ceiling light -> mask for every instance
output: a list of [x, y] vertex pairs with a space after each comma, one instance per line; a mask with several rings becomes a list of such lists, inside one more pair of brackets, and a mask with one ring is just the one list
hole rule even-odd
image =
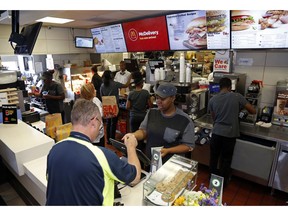
[[45, 17], [43, 18], [35, 21], [39, 22], [52, 23], [62, 24], [74, 21], [73, 19], [67, 19], [52, 17]]

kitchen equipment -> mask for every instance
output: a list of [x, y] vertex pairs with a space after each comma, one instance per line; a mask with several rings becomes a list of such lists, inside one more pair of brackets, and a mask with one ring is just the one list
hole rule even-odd
[[189, 93], [182, 94], [178, 94], [177, 93], [175, 102], [176, 106], [183, 110], [186, 113], [191, 116], [193, 120], [198, 118], [207, 113], [208, 95], [208, 90], [206, 89], [196, 89], [194, 90], [193, 90]]
[[[255, 108], [256, 112], [255, 114], [251, 114], [245, 109], [241, 110], [239, 114], [239, 118], [241, 119], [241, 123], [245, 123], [254, 125], [256, 123], [260, 107], [261, 93], [261, 89], [257, 87], [258, 85], [257, 83], [254, 87], [253, 85], [253, 91], [251, 87], [250, 89], [250, 93], [248, 89], [252, 86], [250, 86], [248, 87], [247, 92], [245, 96], [246, 100]], [[254, 92], [251, 92], [252, 91]]]
[[263, 82], [259, 80], [253, 80], [249, 86], [248, 87], [247, 92], [250, 93], [259, 93], [260, 91], [260, 84], [263, 88]]
[[33, 111], [24, 111], [26, 112], [22, 112], [22, 121], [26, 122], [27, 123], [33, 123], [39, 121], [40, 121], [40, 115], [37, 111], [31, 112]]
[[288, 164], [288, 143], [286, 142], [281, 142], [283, 143], [279, 143], [278, 149], [276, 157], [277, 159], [275, 172], [271, 175], [273, 179], [272, 182], [272, 189], [277, 189], [286, 192], [288, 192], [288, 177], [287, 179], [288, 173], [288, 168], [287, 170]]
[[255, 114], [249, 114], [249, 113], [246, 109], [242, 109], [239, 114], [239, 117], [241, 121], [241, 123], [245, 123], [254, 125], [255, 124], [257, 120], [260, 107], [261, 94], [261, 90], [260, 85], [262, 86], [262, 81], [257, 80], [253, 80], [247, 89], [247, 93], [245, 95], [246, 100], [255, 108], [256, 112]]
[[[243, 95], [245, 95], [246, 76], [246, 74], [242, 73], [230, 73], [218, 72], [214, 72], [213, 75], [214, 80], [212, 81], [215, 83], [219, 83], [220, 79], [224, 77], [229, 77], [234, 85], [232, 89], [232, 90], [239, 93]], [[233, 90], [234, 87], [235, 90]]]
[[267, 123], [271, 122], [272, 115], [273, 109], [273, 107], [269, 107], [265, 106], [262, 110], [260, 116], [260, 121], [266, 122]]
[[269, 178], [272, 167], [272, 165], [274, 158], [276, 143], [275, 141], [266, 140], [259, 138], [248, 136], [241, 135], [241, 137], [236, 139], [236, 142], [232, 159], [231, 168], [234, 169], [233, 173], [237, 174], [242, 177], [260, 184], [268, 186]]
[[7, 70], [2, 70], [4, 69], [0, 70], [0, 89], [11, 88], [16, 88], [18, 84], [17, 81], [17, 71]]

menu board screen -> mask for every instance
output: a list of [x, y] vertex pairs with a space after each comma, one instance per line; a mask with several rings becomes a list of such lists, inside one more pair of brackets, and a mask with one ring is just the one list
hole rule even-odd
[[162, 51], [169, 50], [169, 45], [168, 41], [167, 28], [165, 20], [165, 16], [159, 16], [161, 17], [150, 18], [129, 22], [123, 24], [123, 28], [127, 46], [128, 52], [154, 51]]
[[91, 29], [92, 37], [93, 35], [94, 44], [97, 53], [108, 53], [123, 52], [127, 52], [127, 49], [124, 37], [122, 26], [121, 24], [115, 24], [113, 25], [96, 28]]
[[288, 48], [288, 11], [280, 10], [249, 10], [251, 11], [243, 10], [231, 10], [231, 45], [233, 49], [240, 49], [263, 48]]
[[230, 49], [230, 15], [228, 10], [209, 11], [201, 10], [193, 11], [174, 14], [166, 15], [166, 19], [168, 28], [169, 41], [171, 50], [186, 50], [221, 49]]

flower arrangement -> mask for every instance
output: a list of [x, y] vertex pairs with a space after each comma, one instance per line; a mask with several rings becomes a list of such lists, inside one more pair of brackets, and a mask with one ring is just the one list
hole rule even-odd
[[199, 191], [189, 191], [184, 194], [176, 199], [173, 205], [176, 206], [215, 206], [219, 205], [219, 195], [216, 189], [209, 189], [202, 183], [200, 186], [200, 187]]

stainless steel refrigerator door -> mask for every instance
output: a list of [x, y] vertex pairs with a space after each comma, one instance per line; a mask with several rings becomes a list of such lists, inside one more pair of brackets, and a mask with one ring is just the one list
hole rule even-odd
[[282, 142], [280, 149], [278, 160], [273, 183], [272, 188], [280, 190], [286, 192], [288, 192], [288, 144], [284, 145]]

